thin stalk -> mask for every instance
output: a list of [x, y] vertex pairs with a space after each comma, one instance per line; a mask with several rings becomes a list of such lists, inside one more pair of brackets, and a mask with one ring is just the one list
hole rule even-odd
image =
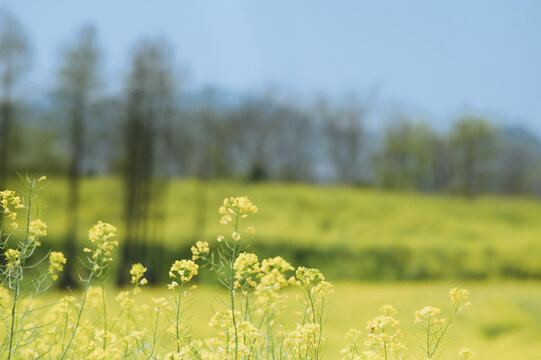
[[9, 341], [8, 360], [12, 359], [11, 358], [12, 352], [13, 338], [15, 326], [16, 310], [16, 306], [18, 301], [19, 293], [19, 281], [16, 281], [15, 285], [12, 308], [11, 317], [10, 336]]
[[179, 329], [180, 319], [180, 310], [182, 297], [183, 287], [183, 281], [179, 286], [179, 295], [177, 304], [176, 315], [176, 336], [177, 348], [177, 352], [180, 352], [180, 333]]
[[64, 359], [69, 349], [77, 331], [80, 321], [86, 300], [88, 291], [90, 287], [91, 281], [94, 275], [96, 262], [97, 264], [98, 257], [96, 257], [93, 262], [90, 274], [87, 280], [81, 304], [77, 312], [77, 317], [75, 325], [68, 342], [61, 355], [60, 360]]
[[104, 285], [101, 286], [102, 290], [102, 300], [103, 306], [104, 326], [104, 334], [103, 347], [104, 351], [106, 349], [107, 339], [107, 315], [106, 306], [105, 289]]
[[449, 320], [446, 324], [446, 325], [440, 334], [440, 335], [436, 341], [435, 346], [434, 344], [434, 349], [429, 355], [429, 356], [433, 356], [437, 349], [439, 345], [445, 334], [449, 328], [455, 317], [460, 310], [456, 310], [452, 316], [450, 316]]
[[26, 226], [26, 230], [23, 242], [23, 247], [18, 259], [19, 263], [20, 264], [16, 266], [20, 269], [21, 274], [17, 273], [15, 275], [15, 284], [11, 317], [10, 334], [9, 339], [8, 360], [11, 360], [13, 343], [13, 338], [15, 329], [16, 309], [17, 304], [19, 299], [20, 291], [20, 283], [22, 275], [22, 267], [24, 263], [24, 258], [26, 250], [29, 231], [29, 227], [31, 218], [32, 191], [33, 187], [32, 183], [29, 184], [28, 201], [28, 206]]
[[154, 328], [153, 337], [153, 341], [152, 345], [151, 352], [147, 358], [147, 359], [151, 359], [153, 355], [155, 349], [155, 345], [157, 340], [157, 333], [159, 318], [159, 309], [156, 314], [156, 320]]
[[429, 359], [431, 357], [430, 344], [430, 321], [428, 318], [427, 323], [427, 355]]
[[[230, 297], [232, 313], [232, 320], [234, 328], [235, 342], [235, 346], [234, 359], [237, 360], [238, 358], [238, 332], [235, 313], [235, 305], [234, 274], [234, 263], [236, 259], [237, 255], [237, 240], [233, 239], [233, 245], [231, 257], [230, 262], [230, 267], [229, 271], [230, 275], [229, 283], [230, 293]], [[235, 233], [238, 233], [238, 228], [239, 216], [240, 212], [238, 209], [235, 220]]]

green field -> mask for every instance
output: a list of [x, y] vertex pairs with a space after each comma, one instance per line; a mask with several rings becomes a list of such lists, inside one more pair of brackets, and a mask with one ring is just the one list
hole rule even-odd
[[[489, 196], [470, 200], [451, 196], [385, 192], [371, 189], [284, 184], [252, 184], [224, 181], [200, 182], [189, 180], [175, 180], [168, 185], [157, 207], [162, 211], [161, 220], [157, 223], [154, 243], [148, 244], [176, 257], [188, 255], [188, 247], [194, 240], [213, 240], [223, 230], [218, 223], [217, 209], [225, 196], [247, 195], [259, 206], [260, 212], [251, 218], [256, 230], [253, 240], [253, 251], [264, 256], [281, 255], [293, 263], [319, 267], [332, 279], [392, 280], [479, 279], [502, 278], [520, 278], [541, 279], [541, 201], [532, 199], [493, 197]], [[79, 244], [84, 246], [89, 228], [99, 219], [118, 226], [120, 241], [124, 236], [122, 216], [123, 202], [122, 181], [112, 178], [93, 178], [82, 181], [81, 217], [79, 229]], [[41, 197], [43, 219], [49, 224], [49, 244], [58, 246], [65, 233], [66, 203], [66, 181], [61, 179], [50, 179]]]

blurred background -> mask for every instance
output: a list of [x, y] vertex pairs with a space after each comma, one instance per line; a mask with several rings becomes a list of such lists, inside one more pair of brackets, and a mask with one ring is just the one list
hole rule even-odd
[[[541, 334], [541, 307], [530, 299], [540, 296], [541, 262], [541, 60], [539, 2], [471, 1], [436, 2], [430, 1], [334, 2], [312, 1], [145, 2], [141, 0], [76, 2], [65, 0], [51, 2], [0, 0], [0, 188], [19, 188], [17, 174], [47, 175], [49, 181], [40, 198], [40, 215], [50, 226], [44, 249], [62, 249], [69, 259], [76, 259], [85, 244], [89, 227], [99, 219], [117, 225], [121, 246], [113, 279], [123, 285], [129, 264], [138, 261], [148, 266], [151, 283], [164, 281], [172, 260], [189, 255], [189, 247], [195, 240], [211, 240], [224, 231], [219, 225], [217, 209], [225, 196], [248, 195], [261, 211], [252, 217], [256, 230], [251, 247], [260, 257], [280, 255], [297, 265], [320, 267], [330, 280], [351, 284], [386, 282], [384, 295], [392, 289], [413, 293], [418, 285], [397, 285], [414, 282], [491, 284], [479, 291], [496, 312], [513, 314], [501, 319], [479, 320], [479, 333], [487, 339], [522, 336], [529, 340]], [[68, 261], [62, 286], [76, 286], [77, 261]], [[501, 304], [494, 295], [499, 287], [511, 290]], [[502, 354], [502, 349], [491, 345], [494, 354]]]

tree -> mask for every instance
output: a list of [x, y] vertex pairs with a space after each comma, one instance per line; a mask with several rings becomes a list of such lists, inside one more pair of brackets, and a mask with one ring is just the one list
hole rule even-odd
[[170, 119], [173, 115], [175, 96], [175, 87], [172, 55], [169, 46], [163, 41], [143, 40], [137, 44], [131, 60], [131, 67], [125, 85], [125, 97], [124, 165], [123, 169], [125, 206], [124, 211], [126, 230], [126, 238], [124, 242], [122, 254], [124, 268], [131, 261], [142, 261], [138, 257], [144, 255], [148, 261], [154, 256], [149, 252], [143, 252], [144, 246], [158, 238], [159, 228], [156, 224], [157, 219], [164, 216], [163, 207], [159, 200], [165, 191], [165, 180], [158, 182], [157, 177], [165, 179], [166, 171], [158, 165], [164, 165], [170, 158], [171, 140], [169, 126]]
[[6, 185], [7, 175], [10, 170], [10, 154], [11, 144], [13, 140], [13, 129], [15, 118], [15, 90], [22, 77], [29, 67], [30, 61], [30, 47], [26, 36], [24, 30], [19, 22], [9, 13], [4, 11], [0, 13], [0, 189], [4, 189]]
[[358, 183], [361, 179], [361, 153], [364, 134], [363, 123], [365, 115], [365, 111], [356, 99], [350, 97], [337, 106], [331, 107], [326, 101], [320, 100], [317, 106], [318, 112], [322, 118], [324, 130], [326, 136], [328, 153], [338, 181], [348, 184], [353, 184]]
[[[59, 70], [56, 97], [59, 105], [68, 118], [69, 124], [69, 152], [70, 156], [68, 176], [67, 231], [64, 243], [64, 249], [68, 258], [75, 258], [77, 237], [79, 198], [79, 183], [83, 171], [82, 166], [85, 153], [85, 135], [91, 107], [96, 100], [97, 92], [99, 88], [99, 64], [100, 56], [94, 29], [88, 25], [79, 32], [73, 42], [66, 47], [63, 52], [62, 64]], [[62, 282], [62, 286], [68, 286], [75, 283], [73, 267], [73, 262], [68, 262]]]
[[426, 123], [415, 123], [402, 118], [388, 124], [385, 130], [381, 153], [376, 158], [376, 169], [380, 183], [383, 187], [397, 189], [411, 189], [428, 190], [434, 188], [435, 170], [434, 166], [435, 148], [438, 139]]
[[453, 184], [460, 193], [469, 197], [473, 197], [481, 191], [487, 180], [487, 163], [495, 154], [495, 131], [491, 124], [486, 120], [482, 118], [473, 116], [464, 116], [457, 121], [454, 125], [449, 138], [453, 162]]

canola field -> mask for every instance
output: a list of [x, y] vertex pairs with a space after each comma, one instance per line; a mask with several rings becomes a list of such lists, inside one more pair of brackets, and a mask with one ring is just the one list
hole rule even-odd
[[[541, 351], [541, 284], [534, 282], [481, 282], [457, 284], [448, 282], [426, 283], [382, 283], [341, 282], [335, 283], [335, 291], [329, 295], [327, 317], [323, 330], [326, 341], [323, 359], [341, 359], [339, 352], [349, 344], [344, 335], [349, 328], [356, 328], [362, 331], [362, 340], [370, 332], [366, 327], [367, 322], [375, 316], [382, 305], [391, 304], [397, 308], [400, 327], [405, 334], [402, 342], [415, 353], [420, 353], [419, 339], [423, 336], [422, 332], [414, 322], [414, 313], [429, 303], [445, 310], [448, 304], [447, 290], [453, 286], [461, 286], [469, 289], [472, 306], [462, 313], [457, 322], [449, 331], [448, 336], [441, 346], [447, 355], [441, 359], [455, 359], [457, 353], [462, 347], [467, 346], [477, 353], [477, 359], [507, 360], [512, 359], [537, 359]], [[202, 285], [195, 290], [185, 304], [189, 316], [186, 321], [195, 337], [202, 338], [216, 335], [216, 330], [209, 326], [209, 322], [215, 311], [224, 308], [227, 296], [222, 290], [210, 285]], [[145, 288], [136, 298], [139, 304], [149, 303], [151, 297], [167, 297], [173, 294], [164, 287]], [[118, 311], [119, 304], [114, 298], [120, 290], [108, 287], [106, 291], [110, 316]], [[292, 326], [295, 320], [292, 310], [282, 316], [285, 323]], [[293, 310], [296, 306], [293, 292], [289, 291], [288, 307]], [[47, 294], [47, 300], [54, 301], [67, 292]]]
[[[528, 277], [511, 281], [500, 274], [493, 274], [482, 279], [454, 278], [451, 273], [438, 281], [383, 281], [375, 282], [342, 280], [338, 270], [331, 285], [318, 269], [291, 264], [282, 257], [263, 258], [249, 252], [244, 244], [253, 241], [254, 226], [260, 232], [257, 219], [265, 202], [256, 205], [247, 197], [230, 197], [221, 203], [212, 223], [203, 232], [218, 236], [209, 242], [198, 240], [191, 246], [187, 237], [190, 256], [179, 257], [168, 265], [167, 286], [147, 288], [146, 266], [134, 263], [130, 271], [132, 288], [117, 295], [118, 289], [109, 287], [102, 293], [122, 238], [116, 227], [100, 220], [91, 227], [86, 240], [80, 239], [87, 267], [80, 275], [82, 289], [78, 291], [49, 292], [38, 301], [31, 294], [39, 295], [53, 285], [66, 262], [61, 252], [51, 252], [48, 256], [48, 267], [40, 271], [31, 260], [42, 245], [55, 246], [54, 240], [47, 244], [47, 236], [54, 227], [43, 221], [45, 212], [28, 212], [31, 203], [6, 190], [1, 194], [4, 218], [11, 222], [4, 230], [2, 278], [0, 293], [4, 339], [0, 352], [8, 358], [76, 358], [237, 359], [259, 359], [268, 358], [314, 360], [326, 358], [350, 360], [371, 359], [440, 358], [480, 359], [534, 358], [540, 353], [541, 319], [541, 287], [539, 281]], [[494, 220], [499, 212], [505, 220], [516, 212], [526, 217], [539, 210], [534, 200], [498, 199], [485, 198], [471, 201], [406, 194], [389, 195], [371, 190], [301, 187], [262, 184], [253, 186], [263, 199], [273, 189], [288, 189], [293, 199], [304, 191], [310, 195], [342, 190], [352, 198], [367, 200], [372, 196], [389, 201], [390, 206], [404, 205], [402, 197], [414, 197], [419, 203], [455, 206], [464, 211], [491, 203], [484, 216]], [[342, 244], [320, 239], [313, 244], [329, 254], [330, 265], [334, 265], [332, 249]], [[232, 183], [205, 184], [207, 197], [220, 186], [240, 186]], [[505, 253], [506, 248], [485, 238], [484, 245]], [[536, 227], [520, 219], [525, 234], [535, 231]], [[533, 236], [520, 245], [535, 248], [537, 238]], [[206, 276], [211, 271], [222, 284], [213, 285]], [[39, 203], [32, 202], [32, 209], [41, 207], [50, 198], [42, 196]], [[30, 190], [40, 187], [41, 180], [30, 181]], [[170, 239], [164, 241], [163, 248], [176, 246]], [[355, 258], [344, 261], [343, 267], [355, 264]], [[256, 242], [272, 242], [271, 238], [259, 238]], [[355, 255], [355, 246], [343, 245]], [[519, 216], [505, 225], [512, 228]], [[447, 246], [440, 244], [438, 250], [447, 252]], [[281, 249], [273, 245], [261, 249], [272, 250]], [[330, 266], [319, 259], [321, 268]], [[281, 212], [277, 203], [274, 211]], [[162, 226], [169, 226], [164, 218]]]
[[[149, 246], [161, 248], [160, 252], [182, 256], [189, 256], [189, 245], [198, 240], [212, 241], [220, 232], [220, 226], [216, 220], [217, 208], [225, 195], [246, 195], [260, 206], [261, 211], [252, 220], [257, 231], [252, 240], [253, 251], [263, 256], [273, 256], [278, 253], [295, 264], [318, 267], [332, 279], [396, 281], [458, 279], [464, 280], [515, 279], [541, 279], [541, 201], [534, 199], [484, 196], [473, 200], [443, 195], [387, 192], [371, 189], [284, 184], [252, 184], [224, 181], [200, 182], [189, 180], [175, 180], [165, 187], [161, 198], [156, 207], [161, 210], [154, 228], [157, 229], [156, 238]], [[79, 243], [85, 242], [89, 228], [100, 219], [116, 225], [120, 240], [124, 235], [122, 181], [112, 178], [93, 178], [82, 181], [79, 232]], [[49, 242], [59, 245], [65, 235], [66, 203], [66, 182], [62, 179], [50, 179], [41, 197], [44, 220], [49, 224]]]
[[[450, 287], [459, 286], [469, 289], [472, 306], [462, 313], [458, 321], [449, 331], [448, 336], [442, 345], [446, 355], [441, 359], [454, 359], [460, 348], [467, 346], [477, 353], [479, 359], [507, 360], [512, 359], [537, 359], [541, 353], [541, 283], [504, 282], [500, 283], [393, 283], [389, 284], [340, 282], [335, 284], [335, 291], [329, 295], [328, 314], [324, 332], [328, 340], [325, 352], [325, 359], [339, 359], [338, 355], [341, 349], [348, 346], [343, 334], [350, 328], [357, 328], [364, 333], [360, 336], [363, 341], [370, 330], [366, 328], [367, 321], [375, 317], [383, 304], [390, 304], [397, 308], [398, 312], [397, 318], [405, 335], [402, 341], [415, 353], [419, 353], [420, 348], [419, 341], [423, 334], [414, 322], [414, 313], [426, 305], [438, 306], [444, 311], [448, 306], [449, 300], [447, 294]], [[213, 336], [213, 329], [208, 326], [208, 320], [212, 315], [212, 308], [216, 309], [221, 303], [213, 288], [204, 287], [194, 291], [190, 310], [194, 315], [189, 321], [195, 333], [201, 336]], [[152, 290], [159, 294], [164, 295], [164, 291]]]

